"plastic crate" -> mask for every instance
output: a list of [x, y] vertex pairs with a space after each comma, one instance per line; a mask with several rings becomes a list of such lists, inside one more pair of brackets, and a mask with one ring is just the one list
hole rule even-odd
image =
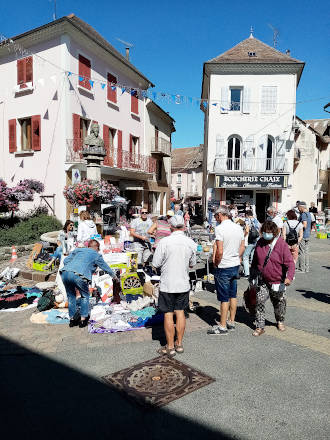
[[32, 268], [37, 271], [39, 271], [46, 272], [54, 269], [54, 262], [49, 268], [45, 269], [45, 265], [46, 267], [48, 263], [43, 263], [33, 262]]

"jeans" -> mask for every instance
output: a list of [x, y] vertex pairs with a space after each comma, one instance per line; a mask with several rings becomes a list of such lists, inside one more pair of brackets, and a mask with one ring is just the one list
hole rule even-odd
[[65, 287], [67, 293], [68, 299], [68, 303], [69, 315], [70, 319], [74, 318], [77, 312], [76, 288], [80, 293], [81, 297], [80, 302], [80, 315], [84, 318], [88, 317], [89, 311], [89, 290], [87, 282], [85, 281], [78, 275], [73, 272], [66, 271], [62, 271], [61, 275], [63, 283]]
[[239, 265], [234, 267], [224, 268], [216, 268], [215, 273], [215, 285], [217, 293], [217, 299], [221, 302], [228, 302], [230, 298], [236, 298], [237, 292], [237, 278], [239, 270]]
[[63, 252], [63, 250], [62, 246], [58, 246], [55, 251], [52, 255], [53, 258], [57, 260], [57, 259], [60, 260]]
[[256, 243], [254, 244], [248, 244], [245, 249], [243, 256], [243, 260], [244, 274], [245, 276], [249, 276], [250, 274], [250, 260], [252, 260], [254, 252], [255, 246], [256, 248]]
[[303, 238], [299, 245], [298, 265], [298, 269], [304, 272], [309, 272], [309, 239], [310, 238], [306, 239]]

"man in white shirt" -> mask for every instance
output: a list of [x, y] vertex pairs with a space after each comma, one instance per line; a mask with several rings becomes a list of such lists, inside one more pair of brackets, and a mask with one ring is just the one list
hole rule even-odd
[[[215, 284], [217, 293], [217, 297], [220, 302], [220, 326], [214, 326], [206, 332], [211, 335], [224, 335], [228, 334], [228, 329], [235, 330], [235, 320], [237, 305], [237, 280], [239, 272], [240, 261], [245, 249], [245, 241], [243, 231], [241, 227], [230, 220], [230, 213], [226, 207], [219, 207], [216, 212], [216, 219], [219, 224], [215, 229], [216, 239], [216, 247], [214, 256], [215, 274]], [[228, 313], [230, 308], [230, 320], [227, 321]]]
[[274, 207], [270, 207], [267, 209], [268, 219], [268, 220], [273, 221], [282, 232], [283, 225], [283, 221], [281, 217], [278, 213]]
[[142, 208], [141, 213], [141, 217], [134, 219], [131, 223], [130, 230], [130, 234], [134, 240], [134, 249], [138, 254], [138, 263], [141, 267], [142, 262], [144, 264], [150, 260], [151, 255], [150, 239], [148, 231], [152, 225], [152, 221], [148, 217], [148, 211], [146, 208]]
[[[155, 268], [161, 268], [160, 285], [160, 290], [158, 304], [160, 311], [164, 313], [164, 328], [167, 342], [167, 346], [160, 349], [158, 352], [173, 357], [176, 353], [183, 353], [182, 341], [185, 328], [185, 318], [184, 311], [189, 305], [190, 280], [189, 275], [189, 268], [193, 267], [196, 263], [196, 245], [193, 240], [188, 237], [184, 234], [184, 218], [180, 215], [174, 215], [169, 221], [171, 226], [172, 234], [162, 239], [157, 246], [153, 259], [152, 264]], [[176, 316], [176, 325], [177, 339], [174, 343], [175, 330], [173, 318], [173, 312]]]

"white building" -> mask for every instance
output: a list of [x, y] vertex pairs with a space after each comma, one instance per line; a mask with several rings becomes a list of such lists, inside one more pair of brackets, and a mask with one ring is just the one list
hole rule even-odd
[[172, 190], [174, 197], [178, 200], [184, 199], [185, 201], [202, 200], [203, 178], [203, 170], [202, 166], [203, 158], [203, 144], [196, 147], [177, 148], [172, 151]]
[[296, 90], [304, 67], [304, 63], [278, 51], [251, 36], [228, 51], [205, 63], [203, 71], [202, 99], [208, 100], [208, 105], [202, 106], [205, 115], [204, 148], [204, 198], [203, 203], [206, 211], [208, 202], [224, 204], [233, 202], [238, 204], [248, 201], [255, 206], [258, 217], [263, 221], [266, 207], [272, 205], [283, 211], [293, 206], [295, 199], [293, 188], [294, 142]]
[[293, 198], [296, 200], [304, 200], [309, 206], [311, 202], [315, 203], [319, 210], [323, 210], [329, 206], [329, 179], [330, 157], [330, 138], [329, 134], [330, 124], [330, 119], [314, 120], [308, 120], [304, 121], [297, 117], [296, 119], [297, 125], [295, 136], [295, 151], [293, 181]]
[[[71, 215], [72, 207], [66, 203], [63, 193], [65, 185], [72, 184], [73, 178], [86, 177], [86, 163], [82, 156], [83, 140], [88, 133], [92, 122], [98, 122], [107, 154], [101, 168], [102, 178], [114, 184], [127, 199], [136, 207], [146, 206], [164, 213], [169, 203], [171, 133], [175, 131], [172, 118], [146, 97], [146, 91], [154, 85], [126, 58], [122, 55], [92, 27], [73, 13], [4, 41], [0, 46], [0, 114], [2, 132], [0, 143], [1, 158], [0, 165], [0, 175], [10, 186], [26, 178], [35, 178], [45, 183], [45, 194], [53, 197], [48, 201], [54, 204], [55, 214], [62, 222]], [[159, 145], [151, 140], [159, 133]]]

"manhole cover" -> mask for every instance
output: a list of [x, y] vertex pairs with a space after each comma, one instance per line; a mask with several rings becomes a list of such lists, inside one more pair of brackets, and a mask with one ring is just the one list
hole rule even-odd
[[213, 378], [175, 359], [171, 359], [166, 356], [162, 356], [136, 365], [106, 376], [102, 378], [106, 383], [117, 390], [121, 391], [126, 396], [145, 406], [159, 407], [167, 404], [215, 381]]

